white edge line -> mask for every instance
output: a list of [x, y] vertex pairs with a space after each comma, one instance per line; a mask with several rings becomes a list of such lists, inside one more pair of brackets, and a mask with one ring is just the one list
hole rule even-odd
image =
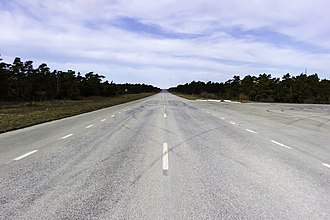
[[163, 161], [162, 166], [163, 170], [168, 170], [169, 166], [168, 161], [168, 147], [167, 143], [164, 143], [163, 146], [163, 158], [162, 163]]
[[258, 133], [254, 131], [249, 129], [244, 129], [247, 131], [251, 133], [258, 134]]
[[93, 124], [86, 126], [86, 128], [89, 128], [93, 126]]
[[326, 163], [322, 163], [323, 166], [330, 168], [330, 165]]
[[290, 149], [293, 149], [290, 147], [285, 145], [274, 140], [272, 140], [270, 141], [280, 146]]
[[107, 120], [105, 119], [100, 120], [103, 122]]
[[14, 160], [16, 161], [24, 158], [38, 151], [39, 150], [34, 150], [32, 151], [31, 151], [27, 153], [13, 159]]
[[67, 135], [62, 137], [61, 139], [65, 139], [73, 135], [74, 134], [69, 134]]

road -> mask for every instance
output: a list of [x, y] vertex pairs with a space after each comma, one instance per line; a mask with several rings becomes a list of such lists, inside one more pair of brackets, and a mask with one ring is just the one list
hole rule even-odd
[[0, 219], [166, 219], [330, 219], [330, 105], [275, 104], [259, 103], [229, 103], [186, 100], [164, 91], [151, 97], [77, 116], [38, 125], [0, 135]]

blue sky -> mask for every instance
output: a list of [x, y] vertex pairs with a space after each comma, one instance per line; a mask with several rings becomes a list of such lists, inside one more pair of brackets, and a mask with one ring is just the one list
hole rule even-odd
[[226, 0], [210, 1], [194, 0], [188, 1], [160, 0], [156, 1], [122, 0], [0, 0], [0, 48], [1, 58], [10, 63], [17, 55], [24, 60], [33, 60], [35, 67], [44, 62], [52, 69], [64, 70], [71, 69], [84, 73], [94, 71], [105, 76], [107, 80], [119, 83], [126, 82], [135, 82], [152, 84], [164, 88], [195, 80], [227, 81], [234, 75], [257, 75], [265, 72], [279, 77], [288, 72], [296, 76], [307, 68], [309, 73], [318, 73], [321, 78], [330, 78], [330, 15], [328, 11], [330, 7], [330, 0], [293, 0], [289, 1], [255, 0], [246, 1], [238, 0]]

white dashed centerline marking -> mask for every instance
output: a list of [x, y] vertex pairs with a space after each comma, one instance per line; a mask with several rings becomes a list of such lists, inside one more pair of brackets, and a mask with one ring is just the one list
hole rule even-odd
[[270, 141], [280, 146], [290, 149], [293, 149], [290, 147], [285, 145], [274, 140], [272, 140]]
[[237, 123], [233, 122], [229, 122], [234, 125]]
[[121, 112], [118, 112], [118, 114], [121, 114]]
[[89, 128], [93, 126], [93, 124], [86, 126], [86, 128]]
[[128, 111], [126, 110], [125, 108], [124, 112]]
[[162, 166], [163, 170], [167, 171], [169, 167], [168, 158], [168, 147], [167, 143], [164, 143], [163, 146], [163, 152], [162, 163], [163, 161]]
[[168, 117], [166, 116], [168, 115], [164, 114], [164, 118]]
[[323, 166], [330, 168], [330, 165], [326, 163], [322, 163]]
[[14, 160], [16, 161], [24, 158], [38, 151], [39, 150], [34, 150], [32, 151], [31, 151], [27, 153], [13, 159]]
[[222, 120], [225, 120], [225, 118], [221, 117]]
[[249, 129], [244, 129], [247, 131], [251, 133], [258, 134], [258, 133], [254, 131]]
[[100, 120], [103, 122], [107, 120], [105, 119]]
[[62, 137], [61, 139], [65, 139], [73, 135], [74, 134], [69, 134], [67, 135]]
[[111, 117], [115, 117], [115, 115], [111, 115]]

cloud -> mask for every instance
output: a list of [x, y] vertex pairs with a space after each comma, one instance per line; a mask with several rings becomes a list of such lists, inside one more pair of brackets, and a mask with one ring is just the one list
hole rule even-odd
[[194, 80], [215, 80], [224, 81], [236, 74], [256, 74], [267, 72], [280, 76], [285, 73], [298, 74], [307, 67], [310, 71], [319, 73], [323, 77], [329, 78], [330, 41], [326, 38], [330, 35], [330, 28], [326, 21], [330, 19], [327, 9], [330, 4], [325, 0], [277, 2], [271, 1], [213, 1], [209, 2], [193, 0], [188, 2], [180, 1], [147, 1], [65, 0], [56, 1], [44, 0], [19, 0], [14, 1], [0, 1], [0, 6], [2, 34], [0, 36], [0, 45], [2, 57], [10, 63], [15, 56], [19, 56], [26, 60], [34, 60], [36, 64], [46, 62], [50, 67], [62, 70], [71, 69], [82, 72], [94, 71], [104, 75], [110, 80], [121, 82], [143, 82], [165, 87]]

